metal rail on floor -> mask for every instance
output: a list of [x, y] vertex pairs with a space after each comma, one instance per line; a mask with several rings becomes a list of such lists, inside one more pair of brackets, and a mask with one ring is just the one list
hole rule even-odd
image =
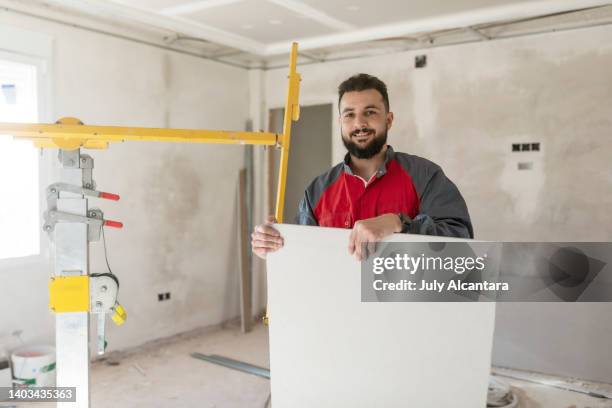
[[194, 358], [206, 361], [232, 369], [243, 372], [270, 379], [270, 370], [262, 367], [256, 366], [251, 364], [236, 360], [216, 355], [208, 355], [196, 352], [195, 352], [190, 355]]

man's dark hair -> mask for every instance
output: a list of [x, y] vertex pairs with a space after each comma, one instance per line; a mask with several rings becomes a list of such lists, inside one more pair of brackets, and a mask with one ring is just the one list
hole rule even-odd
[[361, 73], [352, 76], [341, 83], [338, 88], [339, 97], [338, 102], [339, 106], [344, 93], [348, 92], [361, 91], [372, 89], [377, 90], [382, 96], [386, 111], [389, 112], [389, 101], [386, 84], [376, 77], [365, 73]]

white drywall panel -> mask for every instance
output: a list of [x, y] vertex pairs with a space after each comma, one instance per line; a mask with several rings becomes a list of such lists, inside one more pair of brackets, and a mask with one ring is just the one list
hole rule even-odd
[[[472, 408], [485, 406], [491, 358], [495, 309], [495, 303], [361, 303], [360, 263], [347, 253], [349, 230], [291, 225], [277, 225], [285, 241], [284, 248], [268, 256], [268, 286], [270, 326], [270, 350], [272, 405], [276, 407], [433, 407]], [[421, 241], [444, 241], [444, 238], [397, 234], [389, 240], [400, 242]]]

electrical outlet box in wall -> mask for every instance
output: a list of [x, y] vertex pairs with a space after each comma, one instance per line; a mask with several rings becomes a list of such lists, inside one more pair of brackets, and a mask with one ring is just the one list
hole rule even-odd
[[[522, 171], [529, 171], [534, 169], [535, 165], [539, 156], [538, 155], [532, 156], [533, 152], [540, 152], [540, 142], [521, 142], [519, 143], [512, 143], [511, 148], [511, 153], [520, 153], [516, 158], [522, 161], [516, 162], [517, 170]], [[528, 154], [530, 156], [525, 156], [524, 154]], [[536, 159], [535, 162], [531, 159]]]
[[426, 67], [427, 63], [427, 56], [425, 55], [419, 55], [415, 57], [415, 68], [422, 68]]
[[532, 142], [528, 143], [513, 143], [512, 146], [512, 152], [519, 152], [540, 151], [540, 143], [538, 142]]
[[162, 301], [169, 300], [170, 298], [170, 292], [165, 292], [163, 293], [158, 293], [158, 296], [157, 294], [158, 301]]

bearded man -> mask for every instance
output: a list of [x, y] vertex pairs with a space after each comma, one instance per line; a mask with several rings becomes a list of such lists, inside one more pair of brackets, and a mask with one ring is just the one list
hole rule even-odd
[[[347, 250], [359, 260], [366, 258], [367, 244], [378, 241], [393, 233], [407, 233], [466, 238], [473, 238], [473, 230], [466, 204], [455, 184], [446, 177], [440, 166], [426, 159], [413, 155], [394, 151], [387, 143], [387, 133], [391, 129], [394, 117], [391, 111], [386, 85], [379, 79], [367, 74], [357, 74], [342, 82], [339, 87], [339, 119], [343, 144], [348, 151], [343, 161], [313, 180], [306, 189], [295, 222], [299, 224], [352, 229]], [[252, 250], [258, 256], [264, 259], [268, 252], [276, 251], [283, 246], [283, 239], [272, 224], [275, 220], [270, 216], [267, 223], [257, 226], [252, 235]]]

